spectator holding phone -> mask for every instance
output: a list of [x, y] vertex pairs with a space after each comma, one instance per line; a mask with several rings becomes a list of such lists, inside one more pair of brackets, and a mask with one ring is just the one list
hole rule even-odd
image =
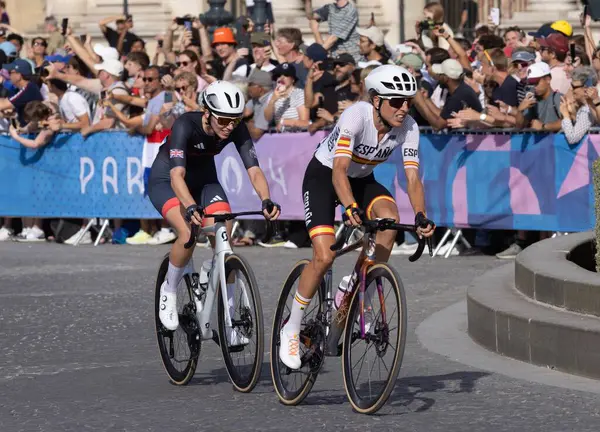
[[251, 41], [252, 53], [255, 63], [250, 66], [251, 70], [258, 68], [259, 69], [266, 72], [272, 72], [276, 66], [271, 61], [271, 46], [269, 34], [262, 32], [258, 32], [256, 33], [252, 33], [250, 40]]
[[[40, 148], [48, 144], [52, 139], [56, 132], [60, 131], [61, 125], [61, 121], [59, 117], [53, 114], [51, 109], [47, 105], [40, 101], [28, 102], [24, 109], [24, 119], [27, 123], [25, 127], [18, 129], [11, 125], [9, 129], [10, 136], [16, 141], [27, 148], [36, 149]], [[20, 136], [19, 133], [36, 134], [35, 138], [31, 139]]]
[[561, 94], [552, 90], [551, 83], [552, 78], [550, 66], [543, 62], [539, 63], [535, 63], [528, 68], [526, 82], [528, 86], [526, 96], [517, 109], [516, 118], [517, 127], [521, 128], [525, 128], [529, 127], [538, 131], [558, 132], [562, 129], [560, 112]]
[[265, 111], [265, 117], [267, 121], [275, 123], [278, 131], [282, 132], [287, 129], [296, 128], [307, 128], [309, 124], [309, 115], [308, 110], [304, 104], [304, 91], [295, 87], [296, 75], [294, 65], [287, 63], [283, 63], [274, 70], [272, 74], [275, 81], [276, 79], [276, 88], [270, 96]]
[[447, 40], [436, 36], [432, 33], [433, 28], [441, 26], [443, 29], [443, 34], [454, 38], [454, 34], [451, 28], [445, 22], [445, 12], [443, 7], [440, 3], [432, 2], [425, 5], [423, 12], [423, 20], [417, 21], [415, 29], [418, 36], [421, 40], [423, 45], [426, 49], [437, 47], [448, 50], [450, 46]]
[[237, 42], [234, 34], [231, 28], [225, 27], [215, 29], [212, 46], [216, 53], [218, 58], [213, 61], [213, 70], [217, 79], [222, 79], [224, 75], [225, 70], [230, 63], [235, 62], [232, 74], [235, 77], [246, 78], [249, 74], [249, 66], [247, 58], [239, 56], [236, 51]]
[[165, 103], [162, 107], [160, 112], [161, 118], [161, 122], [164, 128], [171, 129], [173, 124], [177, 118], [187, 112], [199, 110], [197, 88], [198, 83], [195, 74], [188, 72], [181, 72], [174, 77], [174, 92], [165, 94]]
[[[129, 92], [124, 84], [120, 79], [123, 72], [123, 65], [119, 60], [109, 59], [100, 64], [96, 65], [95, 68], [98, 72], [98, 79], [100, 86], [100, 102], [97, 107], [92, 125], [81, 130], [81, 134], [85, 137], [93, 133], [114, 128], [122, 129], [125, 127], [122, 122], [118, 121], [112, 112], [110, 106], [107, 106], [106, 102], [108, 98], [112, 99], [112, 94], [128, 96]], [[128, 110], [124, 104], [110, 101], [119, 111], [125, 113], [128, 117], [129, 113]], [[80, 82], [86, 79], [81, 79]]]

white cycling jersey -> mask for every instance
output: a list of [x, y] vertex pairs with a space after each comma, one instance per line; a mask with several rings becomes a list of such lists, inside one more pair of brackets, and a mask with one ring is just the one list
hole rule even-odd
[[413, 118], [407, 115], [404, 120], [402, 126], [393, 128], [378, 143], [378, 132], [374, 124], [373, 111], [373, 105], [367, 102], [359, 102], [345, 110], [330, 135], [323, 139], [316, 150], [315, 157], [324, 165], [332, 169], [334, 158], [345, 157], [353, 159], [346, 175], [352, 178], [358, 178], [365, 177], [371, 174], [375, 166], [387, 160], [396, 147], [402, 146], [404, 168], [419, 169], [419, 159], [418, 152], [420, 131], [417, 124]]

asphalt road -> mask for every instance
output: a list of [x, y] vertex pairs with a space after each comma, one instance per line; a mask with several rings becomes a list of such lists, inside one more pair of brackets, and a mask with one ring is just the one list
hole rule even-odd
[[[267, 352], [261, 381], [252, 394], [244, 395], [232, 391], [217, 345], [205, 343], [195, 379], [186, 387], [170, 386], [159, 358], [153, 327], [153, 290], [158, 264], [167, 247], [102, 246], [73, 248], [65, 245], [0, 243], [0, 341], [0, 431], [269, 431], [307, 430], [456, 431], [597, 431], [600, 427], [600, 394], [550, 386], [468, 366], [427, 350], [417, 341], [416, 327], [430, 316], [464, 299], [466, 288], [473, 278], [501, 263], [490, 257], [425, 258], [411, 265], [404, 257], [393, 257], [392, 261], [401, 274], [406, 288], [409, 311], [408, 342], [399, 381], [386, 407], [373, 417], [353, 413], [344, 393], [340, 360], [329, 358], [312, 392], [300, 407], [281, 406], [272, 387]], [[250, 261], [260, 284], [267, 332], [265, 340], [268, 350], [272, 317], [280, 285], [293, 263], [311, 252], [307, 249], [296, 251], [249, 248], [237, 250]], [[336, 281], [350, 270], [356, 255], [352, 254], [339, 260], [334, 274]], [[209, 256], [208, 250], [197, 250], [196, 265]], [[480, 355], [476, 349], [462, 355], [466, 357]]]

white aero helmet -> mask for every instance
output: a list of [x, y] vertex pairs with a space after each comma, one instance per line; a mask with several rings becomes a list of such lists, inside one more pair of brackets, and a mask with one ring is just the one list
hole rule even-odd
[[368, 74], [365, 81], [366, 89], [370, 94], [372, 92], [384, 98], [399, 97], [414, 97], [417, 92], [417, 83], [415, 77], [404, 67], [393, 65], [383, 65], [376, 68]]
[[234, 117], [238, 117], [242, 115], [245, 105], [245, 100], [243, 95], [239, 88], [230, 82], [222, 81], [216, 81], [208, 86], [203, 92], [202, 101], [204, 105], [210, 112], [219, 116]]

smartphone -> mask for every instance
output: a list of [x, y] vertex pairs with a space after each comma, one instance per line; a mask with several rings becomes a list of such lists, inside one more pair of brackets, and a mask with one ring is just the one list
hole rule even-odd
[[573, 44], [570, 44], [570, 49], [571, 63], [574, 64], [576, 59], [576, 53], [575, 44], [571, 43]]
[[395, 49], [397, 53], [404, 54], [412, 53], [413, 49], [413, 48], [407, 45], [403, 44], [398, 44]]
[[66, 33], [68, 26], [69, 19], [67, 18], [63, 18], [62, 21], [62, 29], [61, 33], [63, 36], [67, 34]]
[[100, 95], [100, 99], [102, 100], [106, 99], [107, 93], [107, 92], [103, 90], [104, 91], [101, 91]]
[[324, 97], [319, 97], [318, 102], [318, 108], [323, 108], [324, 106]]
[[190, 21], [186, 21], [185, 20], [184, 25], [187, 31], [191, 31], [192, 29], [192, 22]]
[[161, 48], [163, 47], [164, 41], [162, 40], [158, 40], [158, 47]]
[[188, 22], [188, 19], [184, 17], [179, 17], [175, 18], [176, 25], [184, 25], [187, 20]]
[[171, 103], [173, 100], [173, 93], [171, 92], [166, 92], [165, 95], [164, 99], [164, 103]]
[[491, 20], [495, 26], [499, 26], [500, 22], [500, 9], [496, 7], [492, 8], [490, 8], [490, 18]]
[[80, 40], [82, 44], [85, 44], [87, 37], [87, 35], [83, 34], [84, 35], [80, 35]]

